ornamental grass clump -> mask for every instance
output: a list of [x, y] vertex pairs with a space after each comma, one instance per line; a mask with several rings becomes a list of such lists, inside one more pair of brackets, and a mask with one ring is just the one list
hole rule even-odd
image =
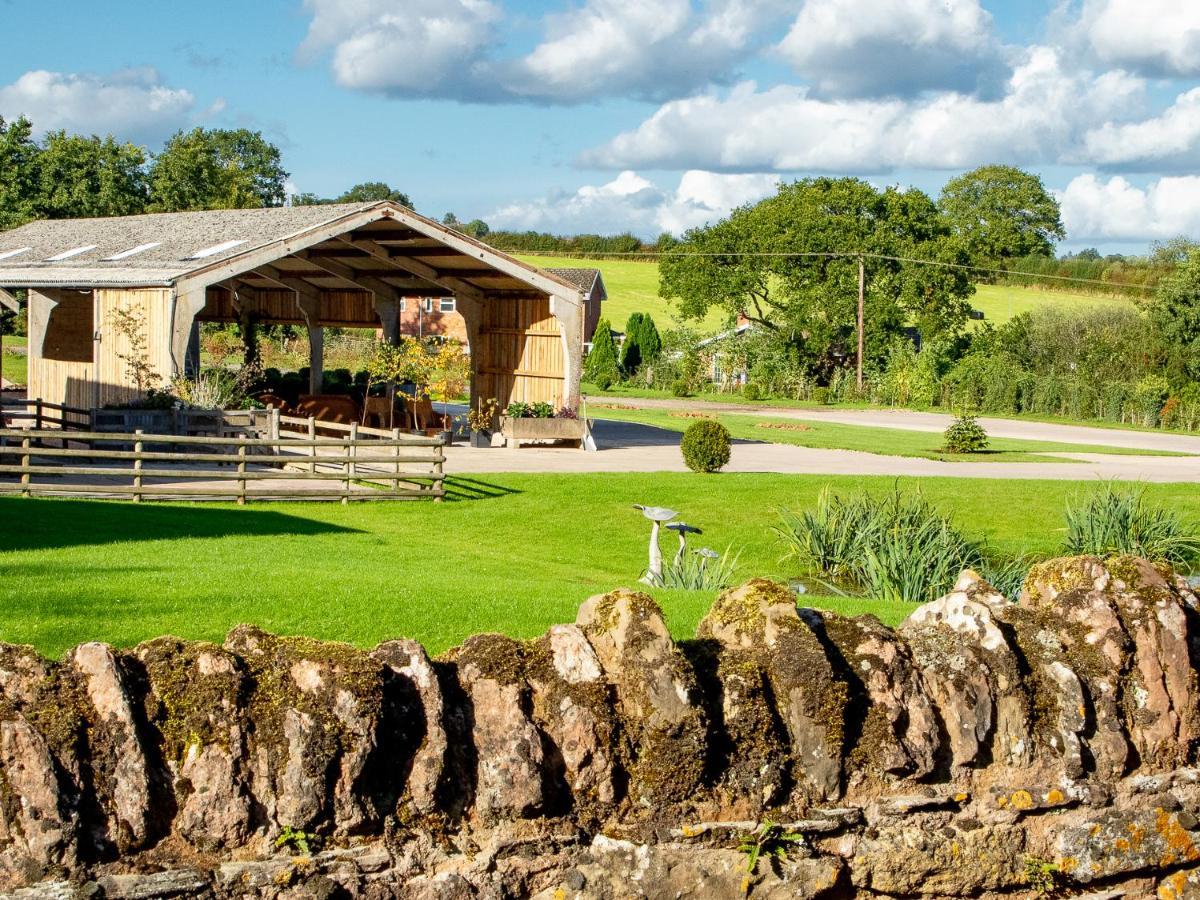
[[988, 436], [983, 427], [979, 425], [975, 417], [968, 414], [962, 414], [944, 431], [944, 444], [943, 448], [947, 453], [959, 454], [980, 452], [986, 449], [988, 445]]
[[797, 513], [782, 510], [776, 531], [788, 549], [785, 558], [793, 558], [808, 572], [827, 577], [876, 598], [895, 601], [922, 602], [933, 600], [950, 590], [963, 568], [987, 569], [989, 565], [983, 542], [967, 537], [957, 529], [951, 519], [932, 506], [920, 493], [906, 494], [896, 490], [881, 498], [859, 493], [845, 499], [824, 490], [813, 509]]
[[705, 419], [695, 422], [687, 428], [681, 441], [681, 451], [685, 462], [692, 471], [700, 473], [710, 473], [717, 472], [729, 462], [731, 455], [731, 436], [725, 426], [714, 420]]
[[664, 565], [661, 583], [663, 587], [688, 590], [722, 590], [732, 586], [734, 573], [740, 557], [740, 551], [735, 552], [729, 547], [721, 554], [706, 547], [678, 555]]
[[1167, 563], [1177, 569], [1186, 568], [1200, 558], [1200, 536], [1194, 526], [1190, 528], [1172, 511], [1145, 503], [1144, 489], [1125, 488], [1108, 484], [1079, 501], [1067, 503], [1065, 516], [1067, 525], [1064, 550], [1071, 555], [1090, 554], [1099, 556], [1132, 555]]

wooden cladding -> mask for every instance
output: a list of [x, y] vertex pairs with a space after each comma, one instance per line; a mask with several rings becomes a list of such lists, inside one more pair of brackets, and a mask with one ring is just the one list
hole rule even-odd
[[560, 324], [551, 312], [549, 297], [527, 300], [490, 299], [480, 304], [479, 347], [472, 347], [472, 356], [477, 372], [476, 391], [479, 398], [497, 398], [501, 409], [515, 401], [530, 403], [547, 402], [557, 408], [563, 404], [564, 358]]
[[[322, 290], [320, 294], [320, 313], [316, 324], [323, 326], [376, 328], [380, 322], [375, 310], [373, 293], [365, 291], [334, 291]], [[304, 325], [305, 321], [299, 310], [294, 292], [286, 289], [248, 291], [239, 296], [238, 305], [260, 321], [281, 324]], [[199, 321], [236, 322], [239, 317], [234, 307], [233, 293], [223, 289], [211, 288], [207, 291], [205, 308], [196, 316]]]

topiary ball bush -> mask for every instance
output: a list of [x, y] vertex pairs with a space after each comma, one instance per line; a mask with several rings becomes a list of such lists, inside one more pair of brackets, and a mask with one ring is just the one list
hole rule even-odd
[[822, 405], [828, 405], [830, 394], [828, 387], [820, 386], [812, 389], [812, 401], [817, 404]]
[[743, 389], [743, 396], [746, 401], [758, 401], [762, 399], [762, 392], [759, 386], [753, 382], [747, 382]]
[[988, 437], [984, 428], [978, 424], [974, 416], [964, 414], [956, 419], [946, 430], [944, 434], [944, 451], [951, 453], [971, 453], [983, 451], [988, 446]]
[[693, 472], [710, 473], [718, 471], [729, 462], [731, 454], [731, 441], [730, 434], [726, 427], [715, 420], [706, 419], [697, 421], [687, 428], [681, 442], [681, 451], [686, 464]]
[[691, 390], [687, 381], [683, 379], [676, 379], [671, 386], [672, 394], [676, 397], [687, 397], [691, 395]]

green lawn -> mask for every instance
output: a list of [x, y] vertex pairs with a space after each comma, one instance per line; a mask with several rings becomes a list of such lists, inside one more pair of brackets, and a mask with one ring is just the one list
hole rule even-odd
[[1118, 307], [1135, 308], [1134, 300], [1124, 296], [1086, 293], [1064, 290], [1001, 285], [977, 284], [975, 293], [970, 301], [973, 307], [984, 312], [985, 320], [998, 324], [1022, 313], [1046, 306], [1075, 307]]
[[4, 378], [15, 384], [27, 385], [28, 367], [28, 361], [26, 356], [4, 352], [0, 357], [0, 370]]
[[[771, 531], [776, 509], [812, 505], [821, 488], [890, 490], [895, 478], [662, 474], [503, 475], [451, 480], [457, 496], [478, 498], [445, 503], [277, 504], [244, 507], [0, 498], [0, 609], [0, 640], [30, 644], [55, 657], [77, 642], [100, 639], [126, 646], [162, 633], [218, 640], [237, 622], [252, 622], [281, 633], [299, 633], [369, 646], [389, 637], [413, 636], [438, 653], [472, 633], [493, 630], [528, 638], [557, 622], [573, 621], [578, 605], [591, 594], [635, 582], [643, 568], [649, 527], [631, 503], [670, 505], [706, 531], [702, 540], [715, 548], [743, 547], [739, 575], [793, 576]], [[998, 480], [930, 479], [920, 485], [926, 496], [1003, 554], [1052, 553], [1059, 547], [1064, 500], [1095, 484]], [[714, 597], [709, 594], [655, 590], [676, 636], [689, 636]], [[1200, 492], [1192, 485], [1146, 485], [1147, 496], [1193, 521], [1200, 519]], [[818, 597], [810, 603], [851, 613], [871, 611], [893, 625], [908, 612], [902, 605]]]
[[[734, 439], [752, 440], [814, 448], [854, 450], [892, 456], [914, 457], [959, 462], [1070, 462], [1059, 458], [1042, 455], [1049, 453], [1092, 453], [1122, 455], [1156, 455], [1187, 456], [1183, 454], [1126, 448], [993, 437], [986, 452], [964, 455], [947, 454], [941, 451], [942, 437], [939, 433], [740, 414], [710, 413], [728, 428]], [[597, 418], [639, 422], [681, 432], [696, 420], [696, 415], [686, 416], [659, 409], [612, 409], [596, 408], [594, 403], [588, 415]]]

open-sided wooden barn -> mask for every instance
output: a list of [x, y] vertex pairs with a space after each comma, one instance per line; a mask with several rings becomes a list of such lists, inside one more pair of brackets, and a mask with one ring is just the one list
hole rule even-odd
[[137, 389], [127, 360], [134, 351], [129, 334], [113, 325], [122, 312], [135, 313], [143, 357], [164, 381], [198, 366], [198, 324], [205, 321], [237, 321], [248, 316], [261, 323], [288, 323], [307, 327], [310, 336], [312, 393], [321, 391], [323, 327], [330, 326], [381, 328], [395, 340], [400, 302], [409, 297], [453, 296], [466, 322], [472, 365], [471, 398], [496, 398], [502, 408], [514, 400], [578, 407], [587, 300], [579, 285], [563, 275], [536, 269], [393, 202], [156, 214], [116, 218], [38, 221], [0, 234], [0, 289], [28, 288], [29, 330], [29, 397], [75, 407], [96, 408], [133, 399]]

